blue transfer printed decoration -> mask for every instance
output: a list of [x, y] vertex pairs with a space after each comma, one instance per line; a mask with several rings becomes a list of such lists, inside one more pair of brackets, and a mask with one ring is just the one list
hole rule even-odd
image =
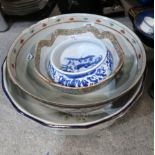
[[[110, 51], [107, 51], [105, 62], [99, 66], [100, 67], [94, 69], [91, 71], [81, 74], [75, 75], [70, 74], [72, 75], [66, 73], [66, 74], [60, 72], [54, 68], [50, 62], [49, 61], [48, 68], [48, 73], [51, 78], [52, 79], [57, 83], [58, 83], [61, 85], [71, 87], [86, 87], [97, 83], [101, 81], [111, 74], [113, 67], [113, 57]], [[99, 57], [89, 56], [91, 57], [86, 57], [79, 60], [73, 58], [73, 60], [74, 60], [79, 63], [80, 62], [82, 62], [83, 63], [88, 61], [88, 59], [92, 60], [91, 65], [95, 63], [93, 62], [97, 62], [101, 61]], [[73, 69], [77, 64], [73, 67], [74, 66], [69, 66]], [[72, 59], [71, 57], [71, 59], [69, 58], [71, 61]], [[70, 64], [73, 62], [69, 62]], [[85, 64], [87, 64], [86, 62]], [[84, 66], [85, 68], [85, 65]]]

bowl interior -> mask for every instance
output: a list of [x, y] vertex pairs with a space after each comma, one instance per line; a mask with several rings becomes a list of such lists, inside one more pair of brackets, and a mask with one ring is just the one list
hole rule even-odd
[[61, 72], [70, 73], [82, 73], [86, 71], [88, 71], [94, 68], [95, 68], [104, 61], [105, 58], [107, 53], [107, 50], [103, 42], [99, 42], [101, 41], [92, 37], [91, 38], [91, 39], [87, 37], [81, 37], [80, 39], [80, 35], [74, 35], [76, 36], [71, 36], [65, 41], [64, 41], [57, 46], [52, 50], [50, 60], [49, 60], [53, 65], [53, 66]]

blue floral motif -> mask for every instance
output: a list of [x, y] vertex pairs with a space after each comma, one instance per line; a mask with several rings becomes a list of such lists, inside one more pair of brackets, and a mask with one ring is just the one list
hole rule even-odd
[[87, 56], [83, 58], [65, 58], [66, 63], [61, 66], [61, 68], [63, 71], [70, 72], [76, 72], [80, 71], [81, 68], [89, 68], [94, 66], [99, 63], [102, 59], [102, 56], [101, 55], [97, 57], [93, 55], [88, 55], [90, 56]]
[[106, 62], [108, 67], [109, 67], [112, 72], [113, 63], [113, 59], [112, 55], [110, 51], [107, 51], [107, 57], [106, 55], [107, 59]]
[[106, 74], [106, 72], [104, 68], [105, 67], [97, 69], [96, 74], [98, 76], [106, 76], [105, 72]]
[[48, 64], [49, 72], [49, 73], [53, 80], [54, 79], [55, 79], [56, 72], [52, 65], [50, 63]]
[[[95, 69], [87, 74], [85, 74], [78, 76], [70, 76], [63, 74], [58, 71], [55, 70], [55, 69], [49, 61], [48, 67], [48, 71], [49, 75], [55, 82], [65, 86], [74, 87], [86, 87], [97, 83], [101, 81], [111, 74], [113, 67], [113, 57], [110, 51], [107, 52], [107, 53], [105, 62], [96, 69]], [[95, 57], [89, 57], [89, 59], [99, 61], [93, 58]], [[84, 59], [78, 61], [87, 62], [87, 60], [82, 60]]]

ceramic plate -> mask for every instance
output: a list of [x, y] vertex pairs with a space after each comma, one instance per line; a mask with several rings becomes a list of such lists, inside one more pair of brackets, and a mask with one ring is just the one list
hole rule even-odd
[[50, 127], [53, 131], [54, 133], [61, 134], [77, 135], [93, 133], [110, 125], [117, 119], [125, 114], [134, 103], [138, 100], [142, 93], [142, 91], [143, 81], [141, 80], [135, 88], [135, 89], [131, 91], [126, 95], [117, 101], [107, 105], [104, 109], [101, 109], [97, 112], [92, 112], [88, 113], [85, 115], [74, 116], [60, 112], [56, 111], [41, 103], [38, 104], [39, 101], [36, 100], [31, 97], [23, 92], [17, 87], [13, 84], [8, 75], [6, 68], [6, 64], [5, 62], [2, 68], [2, 84], [4, 91], [11, 102], [17, 111], [23, 115], [43, 125]]
[[[85, 14], [70, 14], [58, 16], [44, 20], [38, 23], [23, 31], [19, 37], [15, 41], [11, 47], [8, 54], [7, 61], [7, 67], [9, 75], [14, 84], [26, 93], [38, 100], [44, 103], [49, 104], [55, 108], [59, 108], [59, 110], [64, 110], [64, 108], [77, 108], [75, 109], [84, 108], [90, 108], [98, 106], [102, 106], [106, 103], [116, 99], [120, 97], [126, 93], [134, 87], [140, 79], [144, 71], [146, 62], [146, 58], [144, 49], [142, 44], [136, 35], [130, 30], [127, 27], [116, 21], [105, 17], [93, 15]], [[72, 95], [64, 93], [55, 89], [51, 89], [48, 85], [42, 82], [35, 73], [34, 70], [33, 58], [34, 58], [35, 47], [39, 41], [50, 37], [49, 35], [57, 29], [70, 29], [77, 28], [88, 25], [92, 25], [101, 31], [109, 31], [114, 34], [124, 53], [124, 63], [123, 67], [121, 71], [115, 79], [111, 81], [102, 89], [87, 94], [81, 95]]]

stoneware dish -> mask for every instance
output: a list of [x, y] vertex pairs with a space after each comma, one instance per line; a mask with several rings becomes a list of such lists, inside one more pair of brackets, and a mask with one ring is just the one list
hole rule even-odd
[[[64, 92], [75, 94], [80, 94], [86, 92], [94, 91], [95, 89], [99, 88], [115, 76], [120, 70], [123, 64], [124, 60], [124, 55], [122, 50], [114, 35], [109, 32], [104, 32], [100, 33], [96, 28], [91, 26], [83, 27], [77, 29], [72, 29], [58, 30], [52, 34], [50, 40], [41, 40], [38, 44], [34, 58], [35, 60], [35, 69], [39, 76], [46, 82], [52, 86]], [[115, 49], [111, 49], [105, 39], [110, 39], [109, 41], [114, 45]], [[42, 45], [42, 43], [48, 42], [51, 41], [50, 45], [48, 47], [44, 48], [47, 44]], [[51, 78], [51, 79], [43, 73], [47, 70], [48, 74]], [[50, 51], [48, 54], [49, 55], [45, 54], [47, 49]], [[43, 68], [42, 65], [41, 60], [44, 61]], [[49, 66], [46, 69], [45, 65]], [[48, 59], [45, 57], [49, 57], [49, 61]], [[53, 44], [55, 46], [53, 49]], [[76, 68], [81, 68], [77, 70]], [[68, 56], [67, 58], [66, 53]], [[53, 56], [56, 55], [56, 57]]]
[[[145, 69], [146, 61], [145, 51], [141, 42], [138, 38], [132, 31], [122, 24], [114, 20], [101, 16], [85, 14], [69, 14], [67, 15], [62, 15], [46, 19], [28, 28], [22, 32], [12, 45], [9, 51], [7, 58], [7, 66], [8, 74], [13, 84], [21, 90], [26, 94], [36, 100], [37, 100], [37, 103], [43, 103], [51, 106], [51, 108], [66, 112], [87, 112], [104, 106], [108, 103], [113, 101], [123, 96], [137, 84], [141, 78]], [[39, 78], [34, 70], [35, 66], [34, 59], [34, 55], [36, 50], [36, 46], [39, 42], [41, 40], [47, 39], [50, 40], [50, 35], [58, 29], [63, 29], [67, 28], [74, 29], [79, 28], [87, 25], [92, 25], [98, 29], [102, 32], [107, 31], [113, 34], [117, 40], [122, 49], [124, 53], [124, 63], [122, 68], [115, 78], [108, 82], [104, 87], [92, 92], [85, 94], [76, 95], [64, 93], [52, 87]], [[112, 43], [110, 45], [109, 40], [106, 40], [111, 52], [115, 49]], [[42, 42], [42, 46], [48, 45], [52, 42], [50, 41], [47, 42]], [[47, 47], [43, 47], [47, 50], [43, 53], [48, 55], [49, 50]], [[44, 63], [41, 58], [41, 66], [42, 68]], [[43, 72], [47, 69], [42, 69]], [[54, 48], [54, 45], [51, 47]]]
[[27, 94], [22, 91], [15, 85], [14, 84], [7, 73], [6, 64], [5, 62], [2, 69], [3, 73], [2, 74], [2, 83], [3, 89], [5, 93], [9, 99], [16, 110], [21, 114], [27, 117], [28, 118], [48, 127], [50, 127], [53, 132], [54, 133], [64, 135], [81, 135], [90, 134], [98, 131], [102, 129], [107, 127], [112, 124], [119, 118], [123, 116], [139, 98], [142, 94], [143, 86], [143, 81], [141, 80], [136, 87], [129, 92], [125, 95], [116, 101], [110, 104], [107, 104], [104, 109], [102, 108], [97, 112], [93, 112], [87, 113], [87, 115], [74, 116], [60, 112], [54, 110], [42, 103], [36, 100]]

